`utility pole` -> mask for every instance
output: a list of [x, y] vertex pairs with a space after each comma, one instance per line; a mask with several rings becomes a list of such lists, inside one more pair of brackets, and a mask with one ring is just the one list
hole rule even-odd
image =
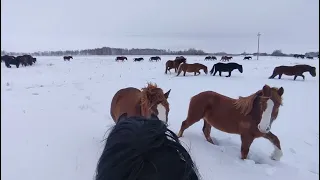
[[259, 60], [259, 53], [260, 55], [259, 49], [260, 37], [261, 35], [259, 31], [257, 35], [258, 37], [258, 43], [257, 56], [257, 60]]

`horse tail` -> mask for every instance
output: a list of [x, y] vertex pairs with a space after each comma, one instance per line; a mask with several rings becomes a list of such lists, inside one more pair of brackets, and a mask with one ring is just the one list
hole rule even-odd
[[275, 67], [272, 74], [269, 78], [269, 79], [273, 79], [279, 72], [277, 71], [279, 71], [279, 67]]
[[211, 71], [210, 69], [210, 74], [213, 74], [215, 65], [213, 65]]
[[180, 63], [178, 67], [177, 73], [178, 71], [178, 73], [181, 72], [181, 68], [182, 64], [183, 64], [185, 63]]

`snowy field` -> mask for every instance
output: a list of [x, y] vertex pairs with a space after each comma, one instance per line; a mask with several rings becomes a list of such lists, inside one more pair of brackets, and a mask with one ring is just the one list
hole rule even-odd
[[[265, 139], [256, 139], [251, 147], [248, 160], [240, 161], [240, 136], [221, 132], [213, 128], [211, 134], [218, 142], [219, 146], [208, 143], [205, 139], [202, 132], [202, 122], [196, 123], [184, 132], [184, 136], [181, 140], [190, 152], [204, 180], [227, 180], [231, 179], [250, 180], [314, 180], [319, 179], [319, 71], [319, 59], [306, 60], [287, 58], [262, 57], [258, 60], [242, 61], [243, 57], [236, 57], [232, 60], [243, 65], [244, 70], [243, 74], [235, 70], [230, 78], [206, 75], [194, 76], [190, 73], [185, 77], [175, 77], [174, 69], [171, 74], [164, 74], [166, 60], [172, 59], [176, 56], [162, 56], [162, 62], [132, 62], [132, 57], [128, 57], [129, 61], [123, 62], [115, 62], [113, 56], [91, 56], [89, 57], [75, 57], [69, 62], [64, 62], [61, 57], [37, 57], [38, 63], [34, 66], [9, 69], [1, 62], [1, 179], [9, 180], [89, 180], [94, 178], [96, 165], [104, 144], [102, 141], [107, 130], [114, 124], [109, 113], [111, 100], [114, 94], [121, 88], [130, 86], [141, 88], [149, 81], [157, 83], [165, 92], [172, 88], [169, 100], [171, 110], [169, 116], [169, 127], [177, 133], [182, 122], [186, 117], [190, 98], [201, 91], [212, 90], [231, 97], [246, 96], [260, 89], [266, 84], [271, 86], [284, 87], [284, 104], [280, 109], [279, 115], [272, 127], [272, 132], [278, 136], [281, 142], [284, 155], [279, 162], [272, 161], [269, 157], [273, 150], [273, 146]], [[317, 77], [311, 77], [310, 73], [305, 73], [306, 80], [302, 81], [300, 76], [295, 82], [292, 77], [284, 76], [282, 80], [268, 78], [272, 73], [274, 67], [280, 65], [292, 65], [302, 63], [317, 66]], [[188, 62], [199, 62], [207, 65], [209, 70], [216, 61], [203, 61], [204, 57], [186, 56]], [[150, 55], [144, 58], [149, 59]]]

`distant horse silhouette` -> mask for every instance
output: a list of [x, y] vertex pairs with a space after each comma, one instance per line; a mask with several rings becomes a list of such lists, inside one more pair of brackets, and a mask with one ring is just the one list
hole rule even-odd
[[250, 56], [245, 56], [243, 60], [249, 60], [253, 58]]
[[71, 61], [69, 60], [74, 58], [72, 56], [65, 56], [63, 57], [64, 61]]
[[95, 180], [196, 180], [200, 179], [199, 173], [189, 153], [181, 144], [176, 134], [169, 129], [166, 124], [161, 121], [154, 119], [149, 119], [141, 117], [127, 117], [127, 114], [123, 114], [119, 119], [117, 124], [112, 128], [110, 133], [106, 140], [105, 146], [99, 159], [96, 170]]
[[282, 96], [284, 92], [283, 88], [272, 88], [265, 84], [262, 89], [247, 97], [239, 97], [239, 99], [234, 99], [223, 95], [213, 91], [204, 91], [192, 97], [190, 101], [188, 113], [186, 120], [182, 122], [178, 137], [182, 137], [184, 131], [192, 125], [202, 119], [204, 120], [204, 124], [202, 130], [207, 141], [213, 144], [215, 144], [210, 136], [212, 126], [219, 130], [227, 133], [238, 134], [241, 136], [241, 159], [246, 159], [249, 151], [250, 146], [255, 138], [262, 137], [268, 139], [274, 146], [274, 152], [271, 158], [275, 160], [280, 160], [282, 153], [279, 138], [270, 131], [272, 124], [278, 115], [280, 105], [282, 105]]
[[15, 65], [17, 69], [18, 67], [19, 69], [19, 67], [21, 63], [19, 59], [16, 59], [16, 57], [7, 55], [3, 55], [5, 56], [1, 56], [1, 61], [2, 61], [4, 62], [6, 67], [9, 68], [11, 68], [11, 65]]
[[220, 61], [230, 61], [230, 59], [234, 58], [230, 56], [222, 56]]
[[299, 54], [294, 54], [293, 57], [295, 58], [299, 58], [304, 59], [305, 57], [305, 55]]
[[158, 56], [153, 56], [155, 57], [150, 57], [149, 61], [160, 61], [162, 59]]
[[186, 58], [183, 56], [178, 56], [174, 59], [177, 60], [186, 61]]
[[148, 83], [147, 87], [143, 88], [140, 90], [136, 88], [130, 87], [119, 90], [114, 96], [111, 103], [110, 114], [113, 119], [117, 124], [117, 121], [122, 114], [127, 113], [129, 117], [132, 116], [142, 116], [148, 118], [153, 114], [157, 116], [161, 120], [167, 122], [168, 120], [168, 114], [170, 109], [167, 99], [169, 95], [171, 90], [165, 93], [162, 92], [164, 91], [155, 84]]
[[206, 56], [204, 60], [206, 61], [209, 60], [216, 60], [218, 59], [214, 56]]
[[296, 80], [297, 77], [300, 76], [305, 80], [305, 76], [302, 74], [305, 72], [309, 72], [313, 78], [314, 77], [316, 76], [316, 68], [312, 66], [303, 64], [299, 65], [289, 66], [278, 66], [274, 68], [273, 73], [269, 78], [270, 79], [272, 79], [278, 75], [279, 75], [278, 79], [281, 79], [282, 75], [284, 74], [288, 76], [294, 76], [294, 80]]
[[117, 57], [116, 57], [115, 61], [121, 61], [128, 60], [127, 57], [123, 56], [119, 56]]
[[205, 65], [198, 63], [189, 64], [185, 63], [181, 63], [178, 68], [178, 72], [177, 76], [179, 76], [182, 71], [184, 72], [183, 76], [187, 75], [186, 74], [186, 72], [193, 72], [194, 74], [194, 76], [199, 75], [200, 75], [200, 70], [203, 70], [206, 75], [208, 72], [207, 67]]
[[215, 63], [217, 64], [213, 65], [212, 69], [210, 70], [210, 74], [213, 74], [214, 77], [216, 73], [219, 72], [219, 76], [221, 76], [222, 72], [228, 72], [229, 74], [229, 75], [225, 77], [229, 77], [231, 76], [231, 72], [235, 69], [238, 69], [240, 73], [243, 73], [243, 69], [242, 65], [241, 65], [237, 63]]
[[134, 60], [134, 62], [139, 61], [143, 61], [145, 59], [141, 57], [139, 58], [134, 58], [133, 62]]
[[171, 69], [175, 69], [175, 72], [177, 72], [177, 70], [180, 64], [182, 63], [186, 63], [186, 59], [184, 58], [178, 58], [177, 60], [177, 58], [174, 60], [168, 60], [165, 65], [166, 67], [165, 73], [166, 75], [168, 70], [171, 74], [171, 70], [170, 72]]
[[315, 59], [313, 57], [309, 56], [305, 57], [308, 59]]

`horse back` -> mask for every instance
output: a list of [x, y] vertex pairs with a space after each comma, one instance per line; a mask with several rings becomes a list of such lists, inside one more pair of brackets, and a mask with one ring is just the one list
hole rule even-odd
[[122, 114], [127, 113], [128, 117], [131, 116], [141, 116], [140, 99], [141, 101], [141, 91], [136, 88], [130, 87], [128, 88], [120, 89], [114, 96], [111, 102], [110, 113], [111, 116], [115, 123]]
[[242, 121], [247, 121], [244, 115], [241, 114], [239, 110], [236, 109], [234, 103], [236, 100], [213, 91], [204, 91], [194, 96], [191, 100], [189, 105], [188, 118], [193, 119], [203, 119], [209, 123], [212, 126], [222, 131], [230, 133], [239, 133], [240, 129], [239, 127]]

